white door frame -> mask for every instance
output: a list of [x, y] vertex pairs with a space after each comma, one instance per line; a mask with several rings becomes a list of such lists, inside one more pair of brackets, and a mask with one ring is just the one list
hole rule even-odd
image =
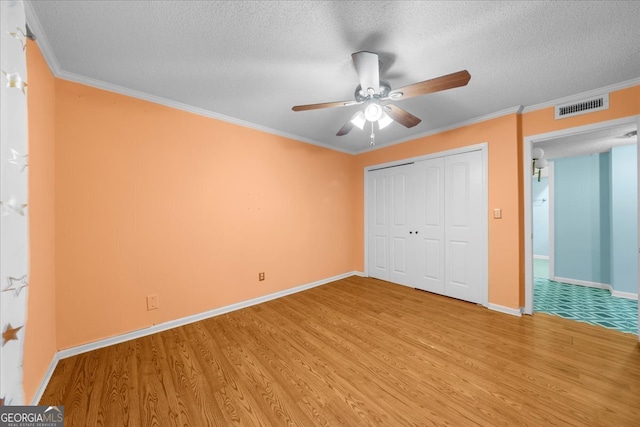
[[485, 142], [458, 148], [390, 162], [381, 164], [366, 166], [363, 171], [364, 195], [364, 269], [365, 276], [369, 276], [368, 231], [368, 212], [367, 208], [369, 199], [368, 171], [377, 169], [398, 166], [409, 163], [441, 157], [465, 153], [473, 151], [481, 151], [482, 155], [483, 176], [482, 179], [482, 191], [484, 195], [482, 198], [482, 215], [481, 222], [484, 225], [481, 230], [481, 245], [485, 248], [482, 252], [482, 257], [481, 298], [481, 304], [486, 307], [488, 306], [488, 204], [488, 143]]
[[[640, 115], [596, 123], [582, 126], [564, 129], [541, 134], [524, 136], [523, 159], [524, 187], [524, 244], [525, 252], [525, 301], [524, 314], [533, 314], [533, 279], [532, 224], [532, 197], [531, 170], [532, 157], [531, 152], [533, 143], [568, 136], [581, 134], [625, 125], [634, 124], [640, 129]], [[638, 177], [639, 205], [640, 203], [640, 172]], [[638, 163], [640, 171], [640, 150], [638, 156]], [[640, 214], [639, 216], [639, 238], [640, 240]], [[640, 295], [640, 280], [639, 278], [638, 289]], [[639, 325], [638, 337], [640, 340], [640, 327]], [[640, 266], [640, 247], [638, 257]], [[640, 314], [640, 302], [639, 304], [639, 316]]]
[[[549, 280], [554, 280], [554, 255], [555, 251], [554, 246], [554, 218], [553, 214], [554, 210], [554, 194], [553, 190], [554, 176], [554, 163], [553, 159], [549, 159], [547, 169], [542, 171], [542, 178], [546, 175], [548, 187], [548, 193], [546, 201], [547, 211], [548, 231], [547, 235], [548, 243], [548, 253], [546, 257], [548, 264], [548, 272]], [[533, 174], [530, 178], [533, 182], [538, 178]], [[535, 218], [532, 210], [532, 224]], [[532, 254], [535, 259], [535, 255], [533, 252], [533, 245], [532, 248]], [[535, 232], [532, 225], [532, 233]]]
[[554, 197], [555, 197], [554, 188], [555, 175], [554, 168], [555, 165], [553, 161], [550, 161], [548, 167], [548, 197], [549, 201], [548, 206], [548, 219], [549, 233], [548, 240], [549, 244], [548, 251], [549, 256], [548, 263], [548, 275], [550, 280], [555, 280], [555, 228], [554, 205], [555, 204]]

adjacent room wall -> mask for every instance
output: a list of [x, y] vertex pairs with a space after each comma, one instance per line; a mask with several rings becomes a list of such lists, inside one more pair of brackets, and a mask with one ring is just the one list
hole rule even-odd
[[[56, 264], [58, 348], [63, 349], [117, 335], [353, 271], [361, 265], [353, 259], [353, 156], [129, 97], [62, 80], [56, 80]], [[158, 294], [160, 309], [147, 311], [145, 298], [152, 294]], [[266, 281], [258, 282], [258, 272], [266, 272]]]
[[609, 285], [611, 280], [610, 271], [610, 186], [609, 153], [604, 153], [585, 156], [554, 159], [554, 270], [556, 278], [565, 278]]
[[612, 148], [610, 152], [588, 156], [555, 159], [555, 206], [555, 271], [557, 277], [611, 285], [614, 291], [636, 294], [638, 281], [637, 248], [637, 185], [636, 144]]
[[30, 402], [46, 373], [57, 350], [56, 342], [57, 328], [55, 306], [56, 300], [55, 277], [55, 128], [55, 79], [48, 67], [36, 43], [28, 40], [27, 49], [28, 97], [29, 167], [29, 212], [30, 264], [27, 317], [23, 366], [23, 385], [26, 402]]
[[637, 250], [638, 246], [637, 177], [637, 145], [632, 145], [613, 147], [610, 157], [611, 161], [611, 285], [615, 291], [637, 294], [638, 290], [638, 263]]
[[541, 177], [539, 182], [537, 175], [532, 178], [532, 215], [533, 219], [532, 223], [533, 227], [533, 252], [534, 256], [549, 257], [549, 207], [550, 203], [549, 196], [549, 177]]

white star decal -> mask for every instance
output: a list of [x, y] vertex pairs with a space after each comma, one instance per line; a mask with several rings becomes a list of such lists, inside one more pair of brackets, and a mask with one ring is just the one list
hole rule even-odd
[[20, 155], [20, 153], [14, 149], [11, 149], [12, 157], [13, 158], [7, 159], [7, 162], [18, 166], [22, 166], [20, 171], [24, 171], [24, 170], [28, 165], [27, 161], [26, 160], [28, 156], [29, 155]]
[[2, 212], [1, 216], [8, 216], [14, 213], [21, 216], [25, 216], [24, 210], [27, 206], [27, 204], [19, 204], [13, 195], [7, 202], [0, 201], [1, 212]]
[[25, 49], [26, 51], [26, 35], [22, 30], [22, 29], [18, 27], [15, 32], [7, 32], [10, 36], [16, 39], [21, 43], [23, 52]]
[[27, 86], [27, 82], [23, 81], [23, 80], [19, 73], [8, 73], [2, 69], [2, 72], [7, 79], [7, 88], [15, 88], [19, 89], [26, 95], [25, 89]]
[[21, 277], [17, 278], [9, 276], [7, 278], [8, 286], [1, 292], [6, 292], [13, 291], [15, 297], [18, 297], [22, 290], [29, 285], [27, 281], [27, 276], [26, 274]]

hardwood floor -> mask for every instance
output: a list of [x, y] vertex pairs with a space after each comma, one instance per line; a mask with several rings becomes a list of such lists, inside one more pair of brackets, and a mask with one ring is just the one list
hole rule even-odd
[[494, 312], [486, 308], [369, 278], [352, 277], [266, 303], [131, 341], [61, 360], [41, 400], [42, 405], [65, 405], [65, 426], [316, 426], [502, 425], [515, 426], [580, 425], [640, 426], [640, 347], [636, 336], [543, 314], [519, 318]]

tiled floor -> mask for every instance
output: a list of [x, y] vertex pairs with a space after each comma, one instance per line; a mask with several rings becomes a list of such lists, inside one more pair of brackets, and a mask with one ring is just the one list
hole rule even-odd
[[535, 258], [533, 263], [534, 275], [534, 311], [542, 312], [559, 316], [574, 320], [593, 324], [634, 334], [638, 334], [638, 301], [613, 297], [608, 290], [587, 287], [562, 283], [549, 280], [548, 260]]
[[624, 332], [638, 334], [638, 301], [613, 297], [608, 290], [561, 283], [542, 278], [534, 278], [534, 311], [547, 313], [578, 321], [602, 326], [611, 329], [616, 329]]

